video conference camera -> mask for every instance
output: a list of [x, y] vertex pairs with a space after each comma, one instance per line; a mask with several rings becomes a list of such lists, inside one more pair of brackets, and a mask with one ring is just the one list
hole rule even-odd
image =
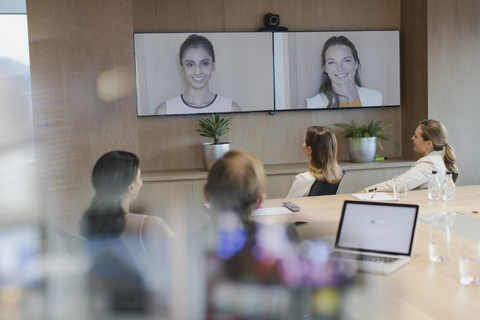
[[266, 27], [277, 27], [279, 24], [280, 18], [279, 20], [279, 15], [270, 13], [269, 13], [264, 16], [264, 22]]
[[259, 31], [284, 31], [288, 31], [288, 28], [279, 26], [280, 20], [279, 15], [277, 14], [269, 13], [264, 16], [264, 21], [265, 27], [260, 28]]

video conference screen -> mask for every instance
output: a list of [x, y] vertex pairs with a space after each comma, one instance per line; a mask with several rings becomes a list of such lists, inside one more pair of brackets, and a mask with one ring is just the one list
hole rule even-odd
[[210, 33], [138, 33], [134, 34], [138, 116], [249, 112], [312, 109], [400, 106], [400, 64], [399, 31], [351, 31], [317, 32], [232, 32]]

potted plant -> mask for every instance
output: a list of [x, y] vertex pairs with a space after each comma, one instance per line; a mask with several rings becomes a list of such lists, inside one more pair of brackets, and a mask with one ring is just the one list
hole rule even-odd
[[382, 127], [380, 127], [381, 121], [374, 122], [372, 119], [368, 125], [358, 126], [352, 118], [351, 123], [338, 123], [334, 125], [341, 128], [344, 130], [338, 134], [348, 139], [348, 147], [350, 158], [352, 162], [373, 162], [376, 156], [377, 146], [383, 151], [383, 146], [380, 140], [388, 141], [392, 141], [397, 150], [400, 151], [400, 145], [392, 136], [383, 134], [384, 130], [393, 125], [389, 122]]
[[229, 126], [231, 118], [226, 119], [224, 118], [220, 118], [219, 114], [212, 114], [212, 118], [202, 118], [198, 120], [199, 129], [195, 131], [199, 132], [200, 136], [211, 138], [215, 141], [214, 142], [204, 143], [202, 145], [202, 158], [205, 170], [209, 170], [209, 169], [217, 159], [221, 158], [224, 154], [230, 150], [231, 146], [229, 142], [219, 142], [219, 138], [230, 130]]

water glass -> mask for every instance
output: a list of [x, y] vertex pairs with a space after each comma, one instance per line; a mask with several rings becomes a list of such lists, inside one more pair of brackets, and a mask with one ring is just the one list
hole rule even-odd
[[437, 262], [447, 261], [449, 257], [450, 243], [450, 228], [449, 224], [445, 223], [437, 223], [433, 222], [429, 227], [429, 260]]
[[460, 283], [467, 285], [472, 285], [480, 284], [480, 244], [472, 241], [466, 241], [459, 244], [459, 265]]
[[446, 222], [447, 223], [448, 223], [450, 227], [452, 227], [456, 217], [457, 213], [458, 212], [442, 212], [443, 216], [444, 215]]
[[403, 177], [394, 176], [394, 197], [398, 199], [405, 199], [406, 197], [406, 191], [407, 191], [405, 178]]

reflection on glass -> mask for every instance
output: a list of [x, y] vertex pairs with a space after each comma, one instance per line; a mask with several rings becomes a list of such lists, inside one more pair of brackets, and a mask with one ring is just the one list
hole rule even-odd
[[0, 15], [0, 56], [0, 108], [2, 116], [0, 122], [0, 147], [2, 159], [7, 159], [11, 162], [33, 162], [35, 158], [33, 144], [33, 121], [31, 95], [30, 72], [27, 19], [26, 15]]

